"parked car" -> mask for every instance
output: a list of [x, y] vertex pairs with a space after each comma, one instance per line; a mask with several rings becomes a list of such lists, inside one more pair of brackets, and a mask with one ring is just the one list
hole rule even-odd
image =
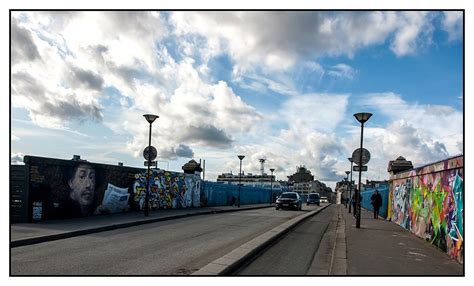
[[301, 198], [298, 193], [294, 192], [284, 192], [277, 198], [276, 203], [276, 210], [278, 210], [281, 208], [292, 208], [297, 210], [301, 210], [302, 208], [302, 203]]
[[321, 197], [320, 198], [320, 202], [322, 203], [325, 202], [323, 203], [328, 203], [328, 198], [324, 196], [323, 196]]
[[313, 204], [317, 204], [319, 207], [320, 203], [320, 197], [318, 193], [309, 193], [308, 196], [306, 203], [308, 205]]

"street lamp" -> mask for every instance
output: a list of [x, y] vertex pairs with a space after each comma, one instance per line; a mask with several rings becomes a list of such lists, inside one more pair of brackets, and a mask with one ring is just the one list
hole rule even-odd
[[348, 159], [351, 163], [350, 174], [351, 174], [350, 179], [350, 183], [349, 187], [350, 185], [349, 198], [350, 199], [349, 202], [350, 202], [349, 204], [349, 208], [348, 213], [351, 213], [351, 206], [352, 204], [350, 200], [352, 199], [352, 176], [353, 164], [353, 160], [350, 156]]
[[273, 190], [273, 173], [275, 169], [274, 168], [270, 168], [271, 174], [271, 185], [270, 200], [270, 205], [272, 204]]
[[359, 183], [358, 190], [356, 193], [356, 205], [357, 209], [356, 216], [356, 228], [360, 228], [361, 210], [360, 202], [361, 184], [362, 161], [363, 139], [363, 137], [364, 123], [367, 122], [372, 115], [372, 113], [357, 113], [353, 115], [361, 124], [361, 130], [360, 147], [359, 158], [358, 162], [359, 168]]
[[145, 198], [145, 216], [149, 216], [149, 181], [150, 177], [151, 153], [151, 140], [152, 124], [159, 116], [151, 114], [147, 114], [143, 115], [149, 124], [149, 140], [148, 151], [149, 149], [148, 155], [147, 162], [148, 160], [147, 180]]
[[[346, 190], [350, 189], [349, 188], [349, 180], [348, 182], [349, 178], [349, 173], [351, 173], [351, 171], [345, 171], [346, 175], [347, 175], [346, 182], [346, 188], [347, 186]], [[344, 203], [345, 205], [345, 207], [347, 207], [347, 203], [349, 198], [346, 198]]]
[[240, 159], [240, 164], [239, 179], [238, 196], [238, 206], [240, 209], [240, 194], [241, 184], [242, 168], [242, 160], [243, 160], [245, 156], [243, 155], [238, 155], [239, 161]]

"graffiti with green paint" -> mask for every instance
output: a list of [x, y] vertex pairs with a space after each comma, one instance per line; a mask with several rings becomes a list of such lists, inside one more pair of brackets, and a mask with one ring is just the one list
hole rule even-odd
[[415, 175], [411, 177], [393, 180], [390, 197], [390, 219], [405, 228], [435, 245], [444, 251], [451, 257], [462, 263], [464, 258], [463, 227], [464, 212], [463, 199], [464, 195], [463, 182], [463, 169], [454, 169], [445, 171]]
[[[200, 188], [200, 178], [198, 175], [190, 174], [186, 174], [166, 171], [158, 169], [151, 170], [149, 186], [149, 209], [183, 208], [199, 206]], [[146, 171], [136, 175], [136, 180], [134, 184], [134, 202], [138, 205], [139, 209], [144, 209], [146, 193]]]

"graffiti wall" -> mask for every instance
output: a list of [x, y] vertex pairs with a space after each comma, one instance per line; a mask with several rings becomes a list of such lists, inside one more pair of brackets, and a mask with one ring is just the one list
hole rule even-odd
[[[150, 182], [149, 205], [150, 209], [198, 207], [200, 206], [200, 186], [201, 182], [199, 174], [188, 174], [173, 172], [157, 169], [152, 169], [150, 173]], [[139, 209], [144, 209], [145, 204], [146, 180], [146, 170], [136, 175], [136, 180], [133, 187], [134, 196], [133, 197], [134, 203], [139, 206]]]
[[[30, 221], [70, 218], [130, 211], [143, 210], [146, 184], [146, 169], [92, 163], [83, 160], [77, 161], [29, 156], [25, 156], [25, 162], [27, 173], [28, 216]], [[165, 208], [182, 208], [194, 206], [199, 206], [200, 194], [200, 179], [199, 175], [169, 172], [158, 169], [153, 169], [150, 180], [150, 209]]]
[[389, 219], [435, 245], [444, 251], [452, 258], [463, 264], [464, 258], [464, 214], [463, 155], [455, 158], [450, 159], [427, 166], [392, 175], [390, 182], [389, 205]]

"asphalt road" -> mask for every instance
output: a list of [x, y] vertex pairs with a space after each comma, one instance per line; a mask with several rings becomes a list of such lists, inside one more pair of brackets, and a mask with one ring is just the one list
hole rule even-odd
[[277, 211], [273, 208], [269, 208], [218, 214], [198, 216], [172, 220], [76, 237], [15, 248], [11, 248], [11, 275], [174, 275], [188, 275], [246, 242], [309, 209], [316, 209], [316, 206], [303, 206], [303, 211]]
[[[324, 268], [327, 272], [329, 267], [328, 263], [330, 259], [332, 244], [328, 243], [328, 239], [323, 239], [328, 229], [332, 229], [337, 208], [330, 207], [304, 221], [276, 242], [261, 252], [255, 259], [231, 275], [261, 275], [265, 276], [290, 275], [306, 275], [311, 266], [318, 268]], [[314, 256], [321, 261], [313, 261]], [[323, 265], [313, 265], [319, 263]]]

